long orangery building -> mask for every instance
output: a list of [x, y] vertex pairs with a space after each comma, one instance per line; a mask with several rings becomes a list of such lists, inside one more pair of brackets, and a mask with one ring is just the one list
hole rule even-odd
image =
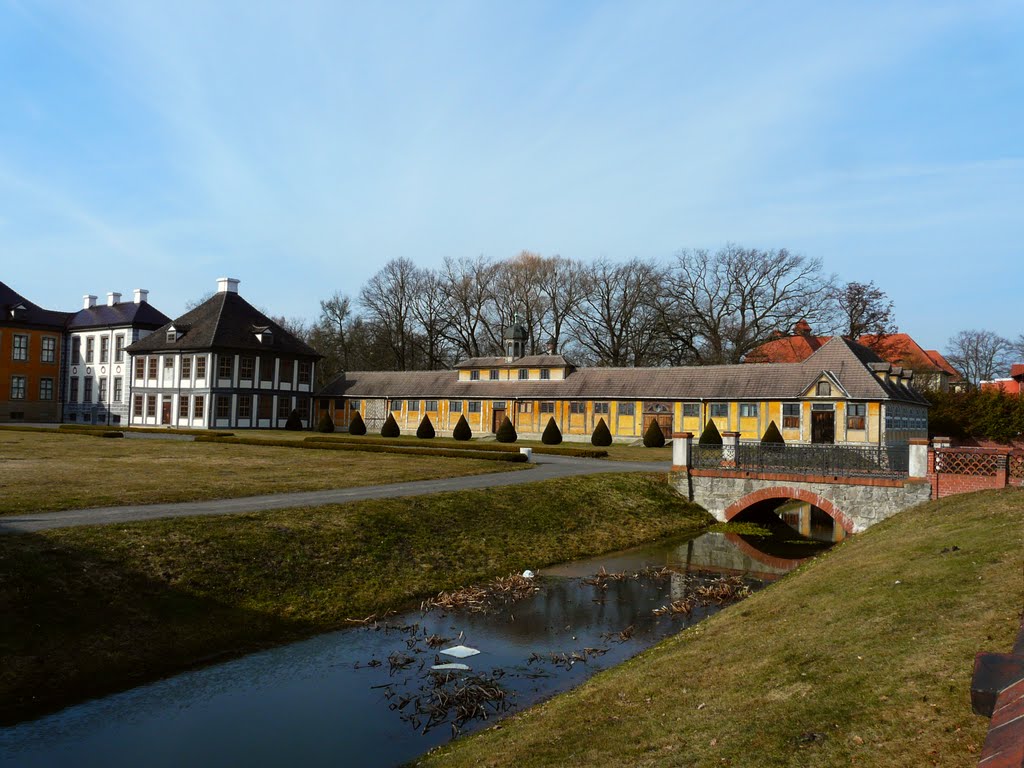
[[345, 372], [317, 394], [318, 412], [331, 414], [337, 428], [346, 429], [357, 410], [371, 432], [378, 431], [390, 412], [404, 433], [413, 433], [426, 415], [439, 434], [450, 434], [461, 416], [465, 416], [475, 436], [492, 434], [507, 416], [523, 439], [537, 439], [552, 417], [567, 440], [587, 440], [602, 418], [617, 442], [640, 440], [651, 421], [657, 421], [666, 437], [677, 431], [699, 435], [711, 421], [721, 433], [738, 431], [741, 440], [759, 440], [774, 421], [787, 443], [836, 443], [860, 445], [892, 445], [927, 436], [927, 400], [911, 387], [913, 374], [884, 361], [868, 348], [836, 336], [803, 362], [660, 368], [576, 368], [560, 354], [522, 356], [525, 332], [515, 327], [506, 333], [506, 357], [476, 357], [459, 362], [453, 370], [393, 372]]

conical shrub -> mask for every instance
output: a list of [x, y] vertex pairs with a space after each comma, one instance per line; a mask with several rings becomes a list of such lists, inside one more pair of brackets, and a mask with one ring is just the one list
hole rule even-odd
[[606, 447], [612, 445], [612, 436], [608, 427], [603, 418], [600, 418], [592, 434], [591, 441], [592, 445], [599, 447]]
[[649, 426], [645, 432], [643, 438], [644, 446], [650, 448], [659, 448], [665, 446], [665, 436], [657, 420], [653, 418]]
[[353, 413], [349, 426], [349, 434], [357, 436], [365, 435], [367, 431], [366, 425], [358, 411]]
[[723, 440], [714, 422], [709, 421], [699, 438], [698, 445], [723, 445]]
[[461, 415], [457, 424], [453, 431], [453, 439], [461, 441], [469, 441], [472, 437], [472, 431], [464, 414]]
[[508, 416], [505, 416], [502, 421], [496, 433], [496, 441], [503, 443], [512, 443], [516, 442], [518, 435], [514, 426]]
[[553, 417], [549, 417], [549, 420], [542, 434], [542, 443], [546, 445], [559, 445], [562, 441], [562, 434]]
[[416, 433], [417, 438], [424, 439], [433, 439], [435, 436], [435, 430], [430, 420], [428, 415], [425, 414], [418, 427]]
[[385, 422], [381, 429], [381, 436], [388, 438], [396, 438], [401, 435], [401, 431], [392, 413], [389, 413]]
[[335, 430], [335, 426], [333, 418], [329, 412], [324, 412], [320, 418], [317, 427], [317, 431], [321, 433], [333, 433]]
[[777, 445], [781, 446], [785, 445], [784, 439], [774, 420], [772, 420], [769, 424], [761, 440], [761, 445]]
[[285, 429], [292, 431], [299, 431], [303, 428], [301, 419], [296, 409], [293, 408], [286, 422]]

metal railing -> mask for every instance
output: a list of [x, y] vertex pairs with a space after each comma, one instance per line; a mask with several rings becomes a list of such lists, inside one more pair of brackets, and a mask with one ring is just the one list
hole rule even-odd
[[779, 445], [755, 443], [741, 443], [737, 445], [711, 446], [692, 445], [691, 466], [697, 469], [735, 469], [771, 473], [786, 473], [843, 477], [886, 478], [901, 478], [909, 475], [909, 445], [873, 446], [815, 445]]

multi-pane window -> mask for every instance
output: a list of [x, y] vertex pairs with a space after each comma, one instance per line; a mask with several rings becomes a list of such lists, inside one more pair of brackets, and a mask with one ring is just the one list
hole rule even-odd
[[533, 413], [533, 401], [523, 401], [518, 404], [518, 411], [521, 413]]
[[174, 355], [165, 355], [163, 359], [164, 361], [164, 368], [167, 370], [173, 370], [174, 366]]
[[52, 363], [56, 361], [56, 338], [47, 336], [42, 338], [41, 353], [41, 361], [45, 363]]
[[[358, 411], [360, 408], [361, 401], [358, 399], [353, 399], [348, 401], [350, 411]], [[336, 408], [341, 406], [336, 402]], [[435, 403], [435, 411], [436, 409], [436, 401], [432, 401]]]
[[800, 429], [801, 405], [798, 403], [784, 403], [782, 407], [782, 420], [784, 429]]
[[410, 412], [419, 411], [419, 400], [407, 400], [407, 410]]
[[258, 363], [258, 377], [260, 381], [269, 383], [273, 381], [274, 363], [274, 359], [266, 356], [260, 356]]
[[553, 414], [555, 411], [555, 403], [552, 401], [544, 401], [539, 403], [539, 410], [541, 414]]
[[470, 373], [470, 381], [478, 381], [480, 378], [480, 370], [472, 370]]
[[12, 358], [15, 360], [24, 361], [28, 361], [29, 335], [14, 334], [13, 339]]
[[84, 380], [83, 402], [88, 403], [93, 403], [93, 379], [88, 375]]
[[596, 415], [609, 415], [609, 402], [594, 402], [593, 407], [593, 413]]
[[309, 417], [309, 410], [310, 398], [297, 398], [297, 406], [298, 414], [301, 420], [307, 420]]
[[524, 368], [518, 369], [518, 380], [527, 380], [529, 376], [529, 370]]
[[250, 396], [243, 395], [239, 397], [237, 410], [239, 419], [250, 419], [252, 414], [252, 401]]
[[305, 384], [310, 384], [311, 378], [311, 363], [307, 361], [300, 361], [298, 365], [298, 382], [300, 385]]
[[461, 413], [463, 404], [461, 400], [449, 400], [448, 405], [448, 409], [450, 413]]
[[25, 399], [26, 377], [22, 376], [12, 376], [11, 383], [11, 400], [18, 400]]
[[585, 414], [585, 403], [581, 401], [574, 401], [570, 403], [570, 414]]
[[203, 420], [204, 411], [205, 397], [202, 395], [194, 395], [193, 418], [199, 420]]
[[682, 417], [700, 417], [700, 403], [683, 403], [682, 408]]
[[78, 403], [79, 393], [79, 377], [74, 377], [70, 379], [69, 402], [74, 403]]
[[816, 395], [821, 396], [831, 396], [832, 392], [831, 385], [828, 381], [821, 381], [817, 383], [816, 390]]
[[499, 369], [490, 369], [489, 374], [489, 380], [499, 380], [500, 375]]
[[540, 378], [543, 380], [550, 380], [550, 370], [545, 368], [540, 370]]
[[191, 378], [192, 370], [192, 356], [183, 356], [181, 359], [181, 377], [183, 380], [187, 380]]
[[195, 378], [198, 380], [205, 379], [206, 375], [206, 356], [197, 356], [195, 360]]
[[233, 374], [233, 356], [223, 354], [218, 356], [218, 379], [231, 379]]
[[76, 365], [81, 362], [81, 340], [79, 336], [75, 335], [72, 336], [71, 349], [71, 364]]
[[226, 419], [230, 418], [231, 398], [229, 395], [218, 395], [216, 399], [216, 415], [218, 419]]
[[757, 417], [759, 413], [759, 406], [755, 403], [741, 403], [739, 406], [739, 414], [741, 418], [750, 418]]
[[729, 412], [729, 406], [725, 403], [714, 403], [710, 405], [709, 413], [712, 418], [728, 418]]
[[109, 337], [103, 335], [100, 339], [100, 355], [99, 362], [102, 364], [109, 362]]
[[278, 419], [287, 419], [290, 413], [290, 398], [284, 397], [280, 397], [278, 401], [277, 413]]
[[140, 380], [144, 378], [145, 372], [145, 358], [139, 357], [134, 359], [134, 375], [136, 380]]
[[39, 396], [40, 400], [52, 400], [54, 396], [54, 379], [47, 377], [40, 379], [40, 389]]
[[91, 336], [86, 338], [86, 351], [85, 360], [86, 364], [90, 364], [94, 362], [94, 357], [95, 339]]
[[635, 416], [635, 402], [619, 402], [617, 406], [617, 414], [620, 416]]
[[156, 379], [158, 374], [158, 366], [159, 362], [157, 356], [152, 356], [148, 358], [148, 379]]
[[146, 395], [146, 413], [147, 417], [156, 417], [156, 395]]
[[133, 417], [141, 417], [143, 410], [143, 395], [135, 395], [133, 398]]
[[281, 359], [279, 365], [279, 383], [291, 385], [293, 381], [294, 361], [290, 359]]
[[434, 400], [426, 400], [425, 403], [424, 410], [428, 412], [436, 412], [438, 409], [438, 401]]
[[847, 406], [847, 429], [852, 430], [863, 430], [866, 426], [866, 417], [867, 407], [865, 403], [849, 403]]
[[121, 402], [123, 397], [123, 379], [120, 377], [115, 377], [113, 381], [113, 402]]
[[268, 420], [272, 418], [273, 397], [269, 395], [260, 395], [258, 401], [258, 419]]
[[255, 358], [251, 357], [242, 357], [240, 360], [240, 379], [245, 380], [251, 380], [254, 378]]
[[402, 408], [402, 401], [393, 399], [388, 401], [388, 410], [395, 412], [400, 412]]
[[101, 403], [106, 401], [107, 378], [101, 378], [98, 380], [97, 401]]
[[473, 413], [481, 413], [481, 401], [468, 401], [468, 412]]
[[189, 399], [187, 395], [179, 395], [179, 405], [178, 416], [183, 419], [187, 419], [189, 414]]
[[115, 363], [121, 363], [124, 359], [124, 348], [125, 336], [121, 334], [115, 336]]

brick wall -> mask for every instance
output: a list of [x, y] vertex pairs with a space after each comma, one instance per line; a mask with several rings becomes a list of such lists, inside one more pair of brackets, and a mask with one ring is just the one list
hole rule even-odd
[[928, 457], [928, 478], [932, 488], [932, 497], [937, 498], [983, 490], [998, 489], [1009, 486], [1024, 487], [1024, 451], [1001, 448], [944, 447], [940, 445], [929, 448]]

